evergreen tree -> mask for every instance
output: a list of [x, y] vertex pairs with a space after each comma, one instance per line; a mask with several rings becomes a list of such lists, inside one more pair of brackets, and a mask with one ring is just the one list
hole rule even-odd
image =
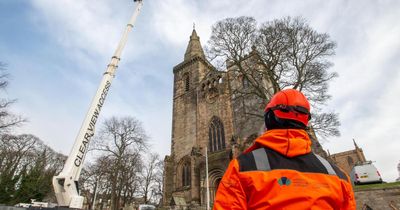
[[52, 177], [55, 173], [55, 171], [50, 169], [46, 169], [47, 162], [46, 159], [47, 151], [45, 149], [40, 156], [38, 156], [33, 167], [28, 171], [21, 176], [21, 181], [18, 189], [15, 194], [15, 202], [30, 202], [30, 199], [34, 199], [42, 201], [48, 193], [52, 190], [51, 186]]
[[14, 172], [9, 172], [11, 173], [1, 173], [0, 176], [0, 203], [5, 204], [12, 204], [11, 202], [14, 196], [16, 189], [16, 184], [20, 178], [20, 175], [18, 175], [14, 176]]

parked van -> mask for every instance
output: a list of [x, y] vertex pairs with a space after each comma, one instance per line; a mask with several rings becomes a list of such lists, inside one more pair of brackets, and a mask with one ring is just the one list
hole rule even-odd
[[31, 207], [32, 204], [28, 203], [19, 203], [14, 206], [16, 207], [20, 207], [27, 208]]
[[372, 163], [372, 161], [367, 161], [367, 162], [356, 164], [353, 168], [350, 174], [350, 177], [352, 181], [355, 185], [361, 184], [372, 183], [382, 183], [382, 179], [380, 173]]
[[137, 210], [155, 210], [156, 208], [154, 205], [142, 204], [140, 205], [139, 205]]

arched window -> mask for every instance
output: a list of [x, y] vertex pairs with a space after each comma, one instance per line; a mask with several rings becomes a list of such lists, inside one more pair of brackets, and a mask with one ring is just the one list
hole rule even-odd
[[185, 91], [189, 91], [190, 87], [190, 78], [188, 73], [185, 73], [183, 77], [184, 81], [185, 89]]
[[190, 186], [191, 175], [190, 170], [190, 165], [189, 163], [185, 163], [182, 168], [182, 186]]
[[218, 151], [226, 148], [225, 143], [225, 137], [223, 124], [219, 118], [214, 116], [211, 121], [209, 128], [209, 147], [211, 152]]

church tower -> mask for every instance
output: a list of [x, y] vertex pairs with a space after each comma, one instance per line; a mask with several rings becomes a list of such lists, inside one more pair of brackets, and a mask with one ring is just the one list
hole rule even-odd
[[164, 184], [164, 193], [163, 202], [164, 206], [173, 206], [175, 205], [193, 207], [206, 205], [205, 159], [206, 149], [208, 150], [209, 172], [209, 182], [211, 198], [212, 199], [221, 178], [230, 160], [230, 140], [233, 136], [232, 112], [231, 107], [228, 84], [226, 77], [226, 72], [217, 71], [206, 59], [203, 50], [201, 46], [200, 39], [194, 28], [193, 30], [184, 56], [184, 60], [173, 68], [174, 78], [173, 103], [172, 135], [171, 144], [171, 155], [166, 157], [165, 161]]
[[184, 61], [174, 67], [173, 71], [174, 75], [173, 104], [172, 140], [171, 149], [171, 153], [176, 155], [177, 158], [181, 158], [184, 155], [185, 151], [190, 151], [191, 148], [196, 145], [196, 126], [197, 104], [197, 88], [201, 80], [210, 67], [207, 64], [203, 50], [200, 43], [200, 39], [194, 29], [192, 34], [184, 56]]

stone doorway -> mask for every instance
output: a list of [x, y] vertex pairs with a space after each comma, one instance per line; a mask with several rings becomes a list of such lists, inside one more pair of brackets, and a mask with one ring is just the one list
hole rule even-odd
[[221, 181], [222, 177], [224, 173], [224, 170], [220, 169], [211, 169], [209, 173], [209, 181], [210, 199], [210, 206], [212, 206], [214, 202], [216, 193], [219, 185]]

